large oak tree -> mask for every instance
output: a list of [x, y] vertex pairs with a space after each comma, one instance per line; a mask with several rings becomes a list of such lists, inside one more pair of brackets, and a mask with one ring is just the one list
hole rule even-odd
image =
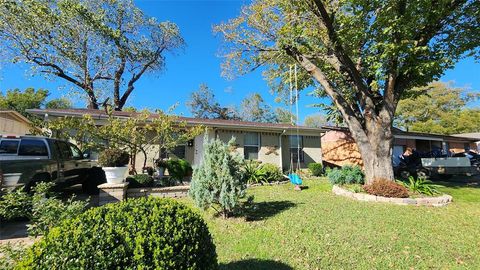
[[170, 22], [159, 22], [145, 14], [135, 6], [132, 0], [9, 0], [0, 0], [0, 49], [9, 56], [2, 55], [4, 60], [28, 64], [35, 71], [50, 77], [62, 79], [87, 96], [89, 108], [97, 109], [100, 103], [99, 96], [111, 97], [115, 110], [121, 110], [134, 89], [137, 81], [145, 74], [162, 71], [165, 65], [165, 53], [182, 47], [184, 42], [176, 25]]
[[478, 53], [480, 34], [480, 1], [470, 0], [341, 0], [333, 1], [311, 0], [298, 1], [284, 0], [254, 0], [251, 4], [244, 7], [238, 17], [216, 27], [216, 31], [222, 33], [226, 42], [225, 52], [226, 60], [223, 66], [226, 74], [241, 74], [261, 66], [265, 67], [264, 75], [277, 91], [288, 91], [289, 83], [288, 68], [295, 63], [302, 67], [298, 76], [300, 88], [315, 87], [324, 95], [330, 97], [349, 129], [359, 148], [365, 167], [367, 182], [377, 178], [394, 179], [391, 158], [393, 140], [392, 125], [397, 104], [405, 91], [416, 86], [421, 86], [441, 76], [446, 69], [452, 68], [460, 58]]

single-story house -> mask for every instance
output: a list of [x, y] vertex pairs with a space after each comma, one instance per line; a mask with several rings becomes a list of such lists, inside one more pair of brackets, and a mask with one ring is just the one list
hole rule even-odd
[[[449, 151], [453, 153], [463, 152], [470, 149], [477, 150], [476, 139], [471, 137], [465, 137], [423, 133], [415, 132], [407, 132], [394, 128], [393, 164], [399, 163], [399, 155], [403, 154], [406, 148], [409, 147], [420, 152], [429, 152], [435, 150]], [[321, 139], [322, 151], [322, 158], [324, 163], [334, 165], [340, 166], [348, 164], [353, 164], [362, 165], [362, 160], [356, 144], [351, 136], [347, 128], [341, 127], [329, 127], [327, 126], [322, 128], [327, 130]]]
[[[246, 159], [258, 160], [264, 163], [272, 163], [286, 170], [290, 168], [292, 159], [296, 168], [297, 155], [300, 151], [300, 167], [305, 168], [312, 162], [322, 163], [321, 134], [327, 130], [302, 126], [298, 127], [289, 124], [248, 122], [244, 121], [179, 117], [178, 121], [185, 121], [188, 126], [201, 125], [207, 127], [207, 138], [218, 138], [225, 142], [229, 141], [232, 137], [236, 137], [236, 151]], [[193, 165], [198, 165], [203, 159], [203, 146], [204, 134], [200, 134], [190, 141], [178, 146], [167, 153], [155, 147], [148, 153], [147, 166], [153, 166], [153, 162], [160, 157], [173, 156], [185, 159]], [[78, 109], [32, 109], [27, 111], [47, 119], [53, 119], [66, 116], [81, 117], [85, 114], [90, 114], [100, 126], [108, 117], [104, 110]], [[114, 111], [113, 115], [120, 118], [130, 117], [135, 113]], [[137, 167], [141, 167], [143, 163], [142, 155], [137, 155]], [[150, 117], [157, 117], [153, 113]], [[298, 143], [301, 147], [298, 152]]]
[[475, 147], [470, 149], [477, 151], [478, 152], [480, 152], [480, 132], [476, 132], [478, 133], [469, 133], [455, 134], [452, 136], [459, 137], [470, 138], [475, 139]]
[[0, 110], [0, 134], [11, 135], [24, 135], [29, 134], [32, 128], [31, 121], [16, 111], [10, 110]]

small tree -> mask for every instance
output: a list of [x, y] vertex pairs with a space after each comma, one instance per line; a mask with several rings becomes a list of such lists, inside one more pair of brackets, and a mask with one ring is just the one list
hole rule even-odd
[[[101, 150], [107, 146], [127, 150], [133, 157], [140, 152], [144, 158], [143, 167], [146, 167], [147, 157], [147, 153], [149, 149], [157, 145], [161, 148], [170, 149], [195, 137], [196, 135], [201, 134], [203, 127], [201, 126], [188, 127], [186, 122], [179, 119], [178, 116], [170, 115], [158, 110], [155, 116], [146, 111], [134, 113], [128, 118], [118, 118], [112, 111], [108, 111], [108, 116], [103, 125], [99, 126], [93, 117], [87, 114], [80, 118], [76, 117], [66, 117], [47, 122], [45, 128], [53, 132], [54, 137], [58, 137], [64, 139], [71, 139], [77, 142], [82, 149]], [[132, 158], [132, 167], [135, 168], [135, 158]]]
[[[201, 208], [205, 209], [212, 207], [225, 218], [239, 205], [239, 199], [245, 196], [246, 185], [241, 167], [243, 160], [239, 155], [231, 151], [231, 146], [235, 143], [234, 138], [227, 144], [218, 139], [214, 139], [210, 141], [205, 137], [204, 149], [205, 149], [204, 159], [200, 166], [196, 167], [193, 173], [191, 187], [189, 193], [194, 200], [196, 205]], [[221, 210], [218, 210], [212, 205], [219, 205]]]

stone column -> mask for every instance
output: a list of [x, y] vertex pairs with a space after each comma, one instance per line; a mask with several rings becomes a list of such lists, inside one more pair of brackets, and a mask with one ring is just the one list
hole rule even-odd
[[130, 183], [126, 182], [125, 183], [115, 184], [105, 183], [98, 186], [99, 190], [99, 198], [98, 202], [99, 206], [109, 203], [115, 202], [122, 201], [126, 199], [128, 184]]

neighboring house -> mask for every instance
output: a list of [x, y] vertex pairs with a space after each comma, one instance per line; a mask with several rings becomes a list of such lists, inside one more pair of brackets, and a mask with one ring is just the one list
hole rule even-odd
[[[456, 153], [471, 149], [477, 149], [475, 142], [480, 140], [467, 136], [462, 137], [458, 136], [452, 136], [402, 131], [398, 129], [394, 129], [393, 163], [397, 164], [399, 161], [398, 157], [404, 152], [407, 146], [420, 152], [429, 152], [433, 150], [439, 150], [448, 151]], [[348, 129], [340, 127], [322, 127], [328, 131], [322, 136], [321, 142], [322, 146], [322, 158], [324, 163], [340, 166], [348, 164], [352, 164], [363, 165], [362, 160], [356, 144], [350, 134]]]
[[472, 138], [475, 139], [475, 147], [470, 148], [475, 151], [480, 152], [480, 132], [476, 132], [478, 133], [471, 133], [455, 134], [452, 136], [468, 138]]
[[29, 134], [32, 128], [31, 121], [19, 113], [15, 111], [11, 110], [0, 110], [0, 134], [9, 135], [24, 135]]
[[[207, 137], [211, 139], [216, 137], [227, 143], [234, 136], [236, 140], [236, 151], [246, 159], [257, 160], [263, 163], [272, 163], [286, 170], [290, 169], [292, 158], [296, 168], [297, 155], [300, 151], [300, 167], [305, 169], [310, 162], [322, 162], [321, 135], [325, 130], [316, 128], [298, 127], [298, 138], [297, 134], [297, 127], [287, 124], [251, 122], [228, 120], [179, 117], [178, 121], [185, 121], [190, 126], [201, 125], [208, 128]], [[147, 166], [152, 166], [154, 161], [160, 157], [174, 156], [185, 159], [193, 165], [199, 165], [203, 158], [203, 149], [204, 133], [190, 141], [171, 150], [170, 153], [166, 153], [154, 146], [148, 154]], [[85, 114], [90, 114], [101, 125], [107, 117], [106, 113], [101, 110], [79, 109], [32, 109], [28, 112], [51, 119], [68, 116], [81, 117]], [[132, 113], [114, 111], [114, 117], [130, 117]], [[137, 171], [142, 168], [143, 160], [142, 155], [137, 155]], [[153, 113], [150, 117], [157, 117]], [[297, 145], [301, 145], [299, 151]]]

